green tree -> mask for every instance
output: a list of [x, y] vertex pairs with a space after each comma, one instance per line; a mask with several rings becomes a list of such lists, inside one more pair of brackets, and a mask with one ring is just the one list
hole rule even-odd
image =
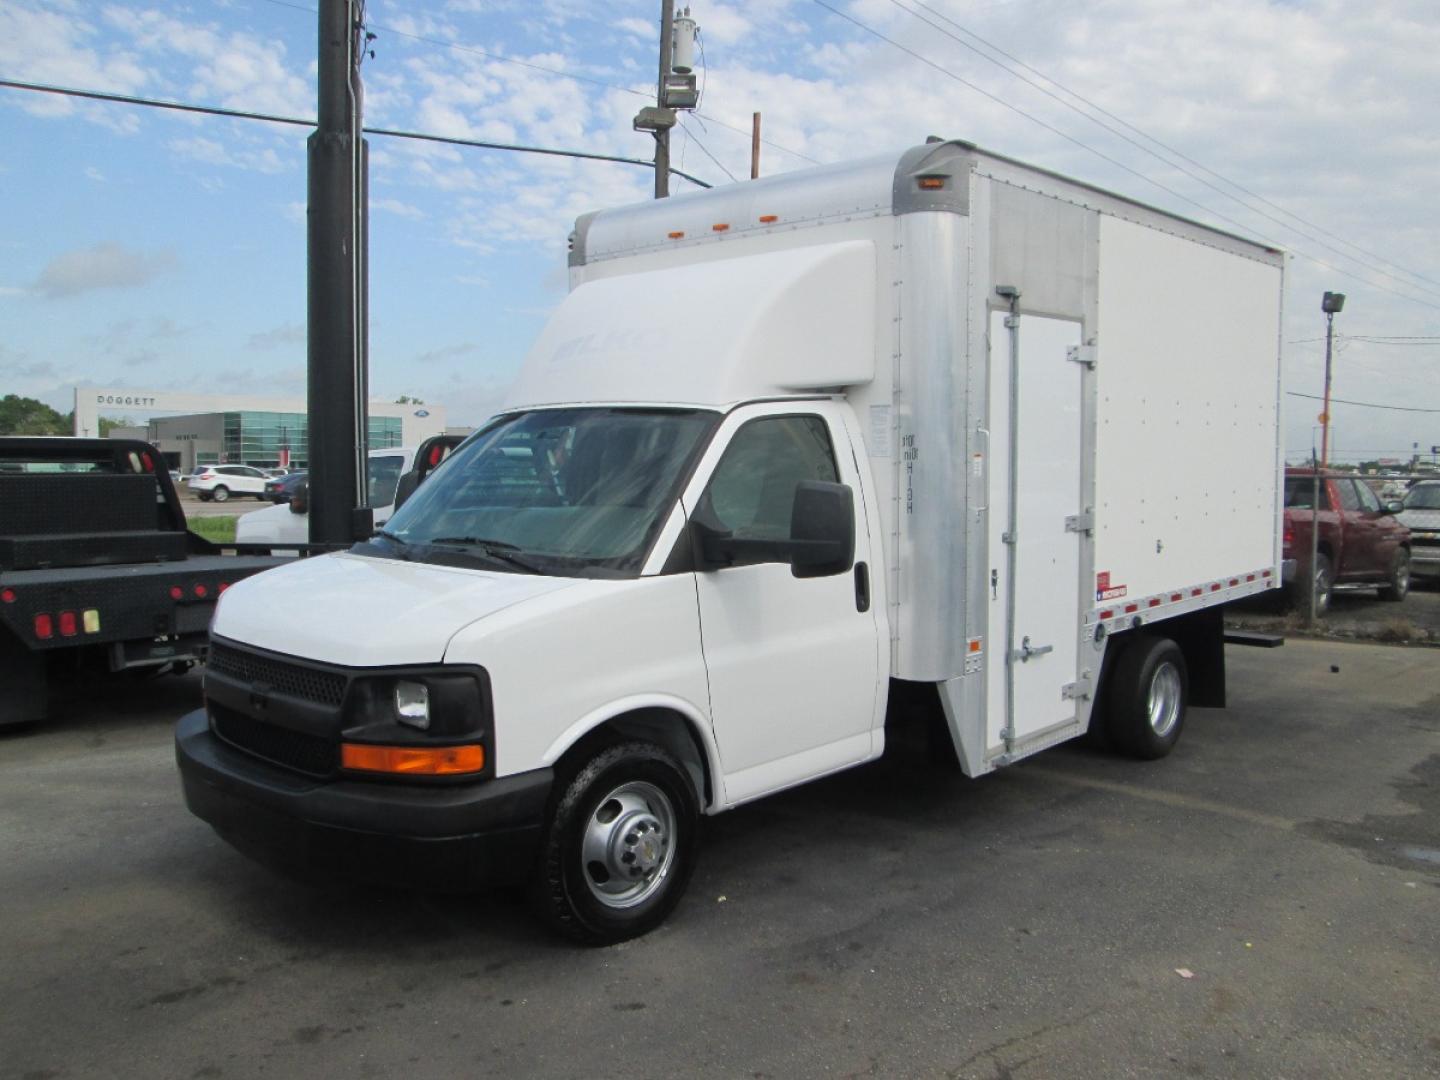
[[98, 421], [99, 434], [101, 438], [108, 437], [114, 427], [133, 427], [138, 425], [129, 417], [113, 417], [99, 416]]
[[400, 404], [413, 404], [422, 405], [426, 402], [416, 396], [402, 395], [396, 399], [395, 403]]
[[38, 400], [13, 394], [6, 394], [0, 401], [0, 435], [70, 435], [73, 429], [65, 417], [53, 408]]

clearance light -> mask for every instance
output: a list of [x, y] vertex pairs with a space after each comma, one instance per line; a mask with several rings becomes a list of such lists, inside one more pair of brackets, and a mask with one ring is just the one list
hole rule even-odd
[[728, 223], [716, 223], [711, 226], [713, 231], [718, 233], [721, 232], [728, 231], [730, 227]]
[[16, 595], [13, 589], [7, 588], [0, 590], [0, 602], [11, 604], [16, 601]]
[[768, 214], [766, 215], [761, 215], [758, 219], [761, 224], [770, 224], [775, 223], [779, 220], [778, 215]]
[[66, 637], [74, 637], [78, 632], [78, 623], [75, 611], [64, 611], [59, 614], [58, 624], [61, 636]]
[[208, 597], [208, 589], [203, 583], [196, 583], [193, 587], [193, 592], [196, 597], [202, 599]]
[[221, 582], [218, 587], [217, 594], [222, 594], [226, 592], [230, 586], [230, 583], [225, 582]]
[[35, 615], [33, 625], [35, 636], [40, 639], [51, 639], [54, 635], [54, 627], [52, 616], [46, 612]]
[[672, 231], [666, 234], [669, 239], [676, 240], [684, 238], [685, 234], [683, 231]]
[[941, 176], [928, 176], [918, 178], [918, 185], [921, 190], [930, 190], [943, 189], [945, 186], [945, 177]]
[[484, 768], [485, 760], [484, 746], [477, 744], [467, 744], [445, 747], [420, 747], [341, 743], [341, 762], [344, 769], [406, 775], [454, 775], [478, 772]]
[[180, 586], [176, 585], [169, 588], [169, 594], [172, 599], [178, 601], [184, 599], [184, 591]]
[[83, 612], [83, 629], [86, 634], [94, 634], [99, 633], [101, 628], [99, 609], [88, 609]]

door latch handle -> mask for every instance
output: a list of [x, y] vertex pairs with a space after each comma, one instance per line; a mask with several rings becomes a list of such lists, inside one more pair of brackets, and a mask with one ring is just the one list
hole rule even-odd
[[1022, 638], [1021, 647], [1015, 651], [1014, 658], [1023, 663], [1032, 658], [1053, 652], [1054, 645], [1032, 646], [1028, 635]]
[[863, 562], [856, 562], [854, 569], [855, 593], [857, 611], [863, 613], [868, 611], [870, 607], [870, 590], [867, 564]]

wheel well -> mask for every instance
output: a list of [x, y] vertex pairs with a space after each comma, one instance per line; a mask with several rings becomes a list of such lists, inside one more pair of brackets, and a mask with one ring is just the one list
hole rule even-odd
[[555, 790], [562, 790], [588, 760], [607, 746], [636, 739], [655, 743], [670, 752], [684, 767], [700, 797], [702, 806], [709, 806], [714, 800], [712, 777], [704, 746], [688, 718], [674, 710], [656, 707], [635, 710], [612, 717], [588, 731], [560, 757], [556, 765], [557, 780], [563, 773], [565, 783], [556, 783]]
[[1123, 652], [1139, 637], [1160, 637], [1172, 639], [1180, 648], [1185, 660], [1189, 682], [1189, 703], [1196, 706], [1223, 708], [1226, 703], [1223, 608], [1216, 605], [1119, 634], [1112, 638], [1103, 661], [1099, 685], [1103, 694], [1107, 688], [1108, 679]]

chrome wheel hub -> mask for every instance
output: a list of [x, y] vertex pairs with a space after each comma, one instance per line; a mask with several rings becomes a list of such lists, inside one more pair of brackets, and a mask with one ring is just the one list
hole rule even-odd
[[1179, 670], [1173, 662], [1165, 662], [1158, 666], [1151, 680], [1148, 697], [1148, 714], [1150, 726], [1157, 736], [1165, 737], [1172, 731], [1180, 717], [1182, 700], [1182, 684]]
[[601, 799], [588, 820], [583, 837], [581, 855], [585, 879], [593, 896], [608, 907], [627, 908], [640, 904], [660, 889], [674, 862], [675, 812], [668, 797], [655, 785], [642, 781], [633, 781], [617, 787]]

